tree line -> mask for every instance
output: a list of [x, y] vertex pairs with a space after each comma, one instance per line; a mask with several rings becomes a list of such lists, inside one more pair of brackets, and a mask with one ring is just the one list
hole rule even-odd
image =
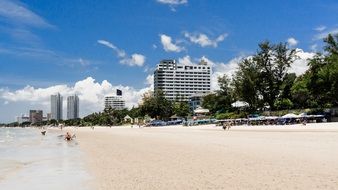
[[247, 102], [249, 106], [244, 110], [250, 113], [260, 111], [267, 109], [272, 111], [279, 110], [313, 108], [330, 108], [338, 105], [338, 35], [334, 36], [330, 34], [324, 40], [324, 48], [322, 53], [318, 53], [312, 58], [308, 60], [308, 68], [304, 74], [298, 76], [294, 73], [289, 73], [288, 71], [293, 63], [298, 59], [296, 49], [289, 48], [286, 43], [271, 44], [268, 40], [259, 44], [257, 52], [252, 56], [246, 58], [241, 61], [237, 70], [231, 78], [225, 75], [217, 79], [221, 89], [214, 94], [207, 95], [204, 99], [202, 106], [209, 109], [213, 114], [228, 113], [236, 109], [231, 107], [231, 103], [238, 100]]

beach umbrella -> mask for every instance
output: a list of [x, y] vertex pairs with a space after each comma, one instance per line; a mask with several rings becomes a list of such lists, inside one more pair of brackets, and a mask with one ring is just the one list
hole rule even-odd
[[249, 105], [249, 103], [242, 101], [237, 101], [231, 104], [232, 107], [240, 108], [243, 107], [248, 107]]
[[281, 117], [284, 118], [299, 118], [299, 116], [295, 114], [291, 113], [287, 114]]
[[209, 113], [209, 110], [208, 109], [198, 108], [194, 110], [194, 113], [198, 114]]

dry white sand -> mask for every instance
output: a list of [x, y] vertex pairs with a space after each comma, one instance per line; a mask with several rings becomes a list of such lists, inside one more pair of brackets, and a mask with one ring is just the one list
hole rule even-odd
[[324, 124], [315, 124], [288, 126], [234, 127], [229, 131], [224, 131], [219, 127], [184, 127], [132, 128], [101, 128], [97, 127], [93, 130], [87, 128], [77, 129], [77, 136], [80, 147], [84, 150], [88, 167], [93, 176], [91, 183], [92, 188], [103, 190], [119, 189], [258, 189], [338, 189], [338, 123], [326, 123]]

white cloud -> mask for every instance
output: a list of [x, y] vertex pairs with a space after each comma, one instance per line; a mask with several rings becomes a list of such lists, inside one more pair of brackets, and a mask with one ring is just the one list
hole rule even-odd
[[226, 33], [220, 35], [215, 39], [210, 39], [206, 34], [200, 33], [193, 34], [186, 32], [184, 32], [184, 36], [190, 40], [190, 42], [197, 44], [198, 44], [202, 47], [210, 46], [215, 47], [217, 47], [219, 42], [225, 41], [223, 40], [229, 35]]
[[334, 35], [338, 34], [338, 28], [335, 28], [331, 30], [327, 30], [324, 32], [322, 32], [314, 36], [314, 40], [321, 40], [327, 37], [329, 33], [330, 34]]
[[188, 3], [188, 0], [158, 0], [156, 1], [163, 4], [176, 5], [184, 4]]
[[169, 7], [172, 9], [170, 10], [175, 12], [176, 11], [175, 7], [180, 5], [187, 4], [188, 2], [188, 0], [155, 0], [159, 3], [169, 5]]
[[178, 44], [172, 42], [172, 38], [171, 37], [164, 34], [160, 34], [161, 42], [165, 51], [168, 52], [180, 52], [184, 50], [184, 47], [181, 47], [177, 45]]
[[131, 66], [143, 66], [143, 65], [145, 62], [146, 57], [140, 54], [132, 54], [130, 58], [127, 58], [127, 57], [120, 60], [120, 63], [125, 64]]
[[146, 77], [146, 81], [145, 84], [147, 85], [147, 89], [152, 90], [154, 89], [154, 74], [150, 74]]
[[[95, 79], [91, 77], [87, 77], [86, 79], [76, 82], [73, 86], [63, 85], [56, 85], [45, 88], [35, 88], [31, 86], [27, 86], [21, 89], [13, 91], [6, 89], [0, 88], [0, 98], [7, 104], [13, 104], [18, 103], [18, 108], [21, 107], [21, 104], [27, 105], [28, 104], [34, 105], [35, 109], [43, 109], [45, 114], [50, 112], [50, 95], [54, 94], [59, 93], [64, 97], [64, 110], [66, 103], [66, 97], [70, 95], [77, 94], [80, 100], [80, 116], [82, 117], [94, 112], [102, 111], [104, 106], [104, 97], [108, 95], [115, 95], [116, 89], [119, 89], [123, 91], [123, 97], [126, 102], [126, 106], [130, 108], [135, 105], [137, 105], [141, 98], [144, 93], [148, 91], [153, 89], [153, 75], [148, 75], [146, 81], [147, 87], [140, 89], [136, 89], [132, 87], [127, 86], [119, 85], [114, 86], [106, 80], [104, 80], [100, 83], [95, 81]], [[19, 115], [21, 112], [17, 112], [11, 114], [15, 114], [7, 117], [14, 118], [15, 115]]]
[[317, 27], [313, 30], [315, 30], [319, 32], [321, 32], [325, 30], [326, 28], [327, 27], [322, 25]]
[[126, 57], [126, 54], [124, 50], [121, 50], [115, 46], [115, 45], [110, 42], [103, 40], [98, 40], [97, 42], [100, 44], [105, 45], [105, 46], [110, 48], [114, 50], [115, 50], [116, 54], [117, 52], [118, 57], [122, 58]]
[[308, 60], [312, 58], [316, 55], [314, 52], [306, 52], [301, 49], [296, 49], [297, 53], [295, 54], [297, 55], [299, 59], [295, 60], [291, 66], [288, 72], [291, 73], [296, 73], [297, 77], [298, 76], [302, 74], [306, 72], [305, 71], [309, 68], [308, 65]]
[[129, 57], [125, 51], [118, 48], [113, 44], [112, 43], [105, 40], [98, 40], [97, 42], [100, 44], [112, 49], [116, 52], [118, 57], [121, 60], [119, 61], [122, 65], [123, 64], [131, 66], [138, 66], [140, 67], [144, 65], [146, 58], [144, 55], [136, 53], [133, 54]]
[[0, 3], [0, 17], [2, 17], [9, 21], [10, 23], [14, 24], [31, 26], [36, 27], [54, 27], [46, 21], [41, 17], [33, 12], [27, 8], [22, 4], [20, 4], [14, 1], [5, 0], [1, 0]]
[[200, 59], [206, 60], [205, 61], [212, 65], [213, 69], [212, 75], [211, 78], [211, 90], [218, 90], [219, 88], [218, 82], [218, 77], [222, 77], [225, 73], [229, 78], [231, 78], [238, 68], [238, 65], [243, 58], [244, 57], [236, 57], [232, 59], [228, 62], [227, 63], [221, 62], [215, 62], [211, 60], [204, 56]]
[[295, 38], [292, 37], [287, 39], [287, 43], [291, 46], [295, 46], [299, 43], [298, 42]]
[[178, 61], [178, 63], [186, 65], [194, 64], [193, 61], [192, 61], [190, 56], [188, 55], [184, 56], [183, 58], [179, 58]]

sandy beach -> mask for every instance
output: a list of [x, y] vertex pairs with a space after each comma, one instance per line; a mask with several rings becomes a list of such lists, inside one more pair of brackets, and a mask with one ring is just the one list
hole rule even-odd
[[77, 139], [81, 148], [85, 153], [85, 159], [89, 172], [93, 175], [90, 185], [92, 189], [106, 190], [111, 189], [258, 189], [337, 189], [338, 185], [338, 123], [325, 123], [323, 124], [316, 124], [285, 126], [276, 126], [234, 127], [229, 131], [224, 131], [219, 127], [164, 127], [140, 128], [118, 127], [114, 128], [96, 127], [94, 131], [89, 128], [77, 128]]

